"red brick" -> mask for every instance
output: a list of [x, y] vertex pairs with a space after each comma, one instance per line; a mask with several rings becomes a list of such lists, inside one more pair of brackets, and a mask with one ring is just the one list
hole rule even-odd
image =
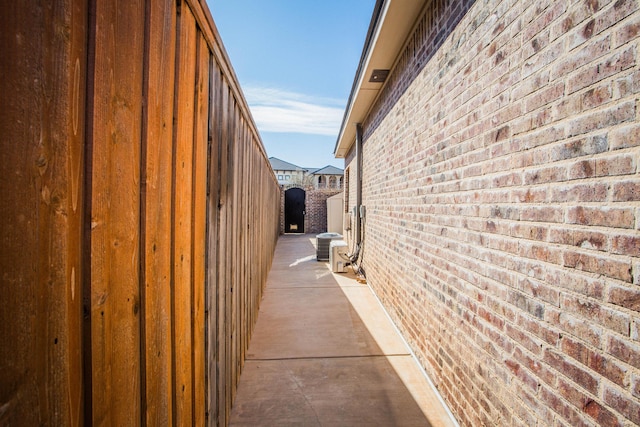
[[532, 338], [527, 334], [510, 324], [506, 324], [505, 331], [509, 337], [510, 337], [530, 351], [534, 353], [540, 353], [540, 344]]
[[512, 195], [515, 201], [523, 203], [539, 203], [547, 201], [547, 193], [546, 189], [527, 188], [522, 190], [516, 189], [513, 190]]
[[531, 120], [531, 128], [534, 129], [540, 128], [552, 123], [553, 121], [553, 110], [550, 106], [543, 109], [535, 113], [535, 114]]
[[600, 256], [591, 255], [577, 252], [566, 252], [564, 256], [564, 265], [568, 267], [593, 273], [602, 274], [609, 277], [627, 282], [632, 282], [631, 267], [629, 262], [623, 261], [619, 261]]
[[625, 98], [634, 95], [634, 76], [635, 72], [627, 75], [623, 75], [614, 81], [613, 90], [613, 99], [616, 100]]
[[546, 222], [559, 223], [563, 221], [563, 213], [561, 209], [554, 207], [540, 207], [532, 206], [521, 209], [520, 218], [521, 221]]
[[614, 75], [622, 71], [634, 66], [636, 62], [635, 53], [633, 49], [628, 49], [622, 52], [617, 52], [597, 64], [590, 65], [578, 72], [568, 80], [566, 88], [567, 94], [571, 94]]
[[585, 402], [589, 400], [587, 396], [584, 391], [580, 390], [579, 386], [565, 379], [560, 375], [557, 380], [557, 389], [560, 395], [570, 403], [578, 409], [583, 409]]
[[597, 377], [586, 370], [571, 362], [564, 355], [549, 349], [544, 352], [544, 361], [559, 372], [567, 377], [591, 393], [597, 393], [599, 382]]
[[640, 201], [640, 181], [625, 181], [621, 182], [618, 182], [613, 185], [612, 193], [614, 201], [621, 202]]
[[[540, 338], [553, 347], [557, 346], [561, 335], [559, 331], [548, 323], [542, 323], [537, 320], [538, 316], [529, 316], [519, 315], [516, 319], [517, 326]], [[536, 313], [537, 305], [528, 304], [526, 308], [528, 312]]]
[[574, 236], [574, 230], [566, 228], [560, 228], [562, 229], [555, 228], [551, 228], [548, 233], [549, 237], [548, 239], [549, 243], [556, 243], [565, 245], [569, 245], [573, 246], [575, 241]]
[[636, 18], [631, 21], [632, 22], [627, 22], [619, 28], [614, 32], [614, 49], [633, 40], [637, 38], [640, 34], [640, 20]]
[[616, 254], [626, 255], [634, 257], [640, 257], [640, 236], [636, 235], [618, 235], [612, 238], [612, 252]]
[[610, 336], [607, 341], [608, 348], [608, 352], [619, 360], [637, 368], [640, 368], [640, 346], [624, 340], [617, 336]]
[[547, 168], [543, 168], [536, 170], [529, 171], [525, 173], [524, 182], [525, 185], [529, 185], [553, 182], [564, 181], [566, 180], [567, 174], [566, 168], [562, 167], [551, 167]]
[[579, 184], [575, 185], [564, 185], [553, 189], [549, 201], [558, 203], [575, 202], [581, 203], [588, 202], [602, 202], [606, 201], [608, 194], [608, 185], [604, 184]]
[[588, 424], [583, 420], [581, 415], [576, 408], [569, 404], [559, 395], [557, 390], [551, 390], [543, 386], [540, 391], [540, 397], [551, 409], [562, 417], [562, 419], [568, 421], [569, 425], [574, 426], [580, 426]]
[[630, 338], [635, 341], [640, 341], [640, 319], [634, 319], [632, 323], [631, 324]]
[[[550, 7], [538, 16], [525, 30], [523, 36], [525, 40], [529, 40], [546, 28], [564, 14], [566, 10], [567, 4], [564, 3], [552, 2]], [[542, 3], [537, 5], [542, 7]]]
[[556, 21], [555, 28], [552, 33], [560, 35], [564, 34], [582, 23], [586, 19], [591, 17], [599, 8], [599, 2], [596, 0], [581, 2], [568, 9], [566, 14], [561, 17], [563, 18]]
[[633, 120], [635, 117], [635, 102], [627, 102], [615, 106], [603, 111], [598, 111], [573, 119], [570, 124], [569, 135], [572, 136], [581, 135], [590, 132]]
[[538, 88], [543, 87], [549, 83], [549, 74], [544, 72], [524, 78], [520, 77], [520, 82], [514, 85], [511, 95], [512, 99], [521, 99], [535, 92]]
[[627, 126], [622, 127], [611, 130], [609, 136], [609, 140], [612, 151], [613, 150], [632, 147], [640, 145], [640, 126], [634, 123], [634, 124]]
[[523, 402], [523, 403], [535, 416], [539, 425], [551, 425], [555, 416], [549, 407], [545, 403], [540, 400], [538, 390], [534, 391], [535, 392], [530, 391], [519, 384], [514, 383], [513, 396]]
[[631, 389], [633, 396], [640, 398], [640, 377], [635, 375], [634, 375], [632, 380]]
[[587, 207], [577, 206], [569, 209], [567, 216], [567, 223], [574, 224], [620, 228], [634, 228], [635, 218], [633, 210], [629, 208], [624, 208], [618, 209], [605, 206], [601, 207]]
[[557, 373], [549, 368], [547, 364], [543, 363], [539, 356], [540, 345], [537, 348], [537, 352], [533, 357], [519, 348], [514, 349], [514, 358], [544, 382], [550, 385], [554, 385], [556, 382]]
[[629, 316], [604, 306], [598, 302], [582, 298], [577, 298], [570, 295], [561, 295], [561, 301], [560, 308], [575, 313], [592, 322], [596, 323], [616, 332], [623, 334], [628, 334], [630, 323]]
[[518, 378], [530, 391], [537, 392], [538, 382], [535, 377], [534, 377], [516, 361], [512, 359], [505, 360], [505, 364], [517, 379]]
[[[553, 103], [552, 114], [552, 122], [558, 122], [564, 119], [570, 118], [574, 118], [582, 109], [582, 98], [577, 95], [572, 96], [565, 96], [562, 100], [557, 103]], [[563, 127], [563, 131], [565, 130]]]
[[609, 379], [613, 382], [621, 386], [625, 386], [627, 369], [621, 367], [612, 360], [610, 356], [601, 353], [567, 336], [562, 338], [561, 346], [561, 350], [571, 357], [585, 366]]
[[602, 327], [591, 322], [585, 322], [584, 320], [572, 315], [564, 310], [563, 310], [557, 323], [560, 329], [568, 334], [589, 344], [598, 349], [602, 348], [603, 327]]
[[633, 156], [618, 156], [600, 159], [595, 160], [595, 175], [600, 177], [605, 176], [610, 176], [631, 175], [635, 173], [636, 167]]
[[599, 425], [604, 426], [609, 426], [613, 427], [618, 426], [622, 426], [621, 421], [614, 414], [601, 404], [594, 400], [589, 399], [584, 403], [583, 410], [585, 413], [598, 422]]
[[546, 282], [556, 287], [561, 291], [565, 289], [597, 299], [603, 298], [604, 292], [604, 279], [594, 279], [586, 277], [583, 275], [576, 275], [573, 271], [566, 269], [555, 269], [547, 268], [543, 277]]
[[519, 281], [518, 285], [519, 289], [535, 298], [538, 298], [555, 306], [559, 306], [559, 291], [555, 288], [543, 282], [534, 280], [530, 278], [524, 278]]
[[595, 161], [591, 160], [582, 160], [570, 166], [568, 171], [567, 176], [569, 180], [574, 180], [588, 178], [595, 176], [596, 172], [596, 166]]
[[563, 43], [559, 42], [555, 42], [550, 46], [546, 47], [543, 51], [531, 57], [524, 62], [522, 72], [522, 76], [525, 77], [534, 73], [545, 67], [561, 57], [564, 47]]
[[532, 96], [528, 97], [525, 102], [525, 113], [528, 112], [533, 111], [541, 107], [559, 99], [564, 95], [564, 83], [561, 82], [554, 85], [535, 92]]
[[609, 147], [608, 142], [606, 137], [602, 135], [596, 135], [570, 141], [566, 143], [554, 146], [549, 161], [556, 161], [582, 157], [602, 153], [607, 151]]
[[589, 358], [588, 365], [591, 369], [607, 378], [616, 384], [627, 387], [627, 369], [614, 361], [606, 355], [598, 353], [591, 353]]
[[582, 104], [584, 110], [592, 109], [596, 107], [600, 106], [611, 101], [612, 97], [612, 89], [610, 83], [606, 83], [598, 87], [592, 88], [586, 91], [583, 95]]
[[589, 249], [601, 251], [604, 251], [608, 249], [608, 236], [602, 233], [592, 231], [580, 230], [576, 230], [573, 234], [574, 239], [573, 244], [578, 247], [585, 249]]
[[606, 9], [603, 14], [598, 16], [598, 31], [602, 31], [612, 27], [634, 12], [638, 10], [637, 2], [633, 0], [618, 0], [613, 3], [613, 6]]
[[[566, 55], [561, 58], [552, 66], [551, 77], [552, 81], [562, 78], [578, 69], [586, 64], [599, 58], [610, 52], [611, 44], [611, 37], [607, 35], [597, 40], [591, 40], [588, 44], [584, 44], [582, 48], [578, 50], [574, 50], [571, 55]], [[573, 49], [577, 46], [577, 42], [582, 43], [585, 39], [578, 33], [569, 43], [568, 48]]]
[[603, 397], [604, 402], [623, 415], [623, 416], [637, 425], [640, 424], [640, 404], [637, 400], [615, 388], [606, 386], [604, 390]]
[[574, 340], [569, 337], [563, 336], [560, 347], [563, 352], [579, 362], [586, 365], [588, 360], [588, 350], [586, 346], [579, 342]]

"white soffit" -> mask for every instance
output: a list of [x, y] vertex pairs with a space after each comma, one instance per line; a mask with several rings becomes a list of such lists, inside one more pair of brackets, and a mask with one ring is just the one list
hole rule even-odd
[[344, 158], [355, 141], [355, 126], [364, 120], [384, 83], [371, 82], [369, 81], [374, 70], [387, 70], [391, 69], [405, 44], [410, 32], [414, 27], [415, 23], [428, 0], [387, 0], [383, 5], [377, 25], [373, 32], [369, 49], [364, 58], [360, 73], [356, 77], [355, 84], [350, 97], [351, 101], [347, 107], [334, 153], [336, 158]]

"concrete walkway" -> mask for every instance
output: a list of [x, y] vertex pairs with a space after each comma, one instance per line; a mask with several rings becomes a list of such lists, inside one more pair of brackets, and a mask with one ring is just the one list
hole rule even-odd
[[456, 426], [440, 401], [368, 286], [357, 282], [353, 273], [332, 274], [326, 262], [316, 262], [315, 235], [285, 235], [280, 238], [248, 353], [231, 416], [231, 426]]

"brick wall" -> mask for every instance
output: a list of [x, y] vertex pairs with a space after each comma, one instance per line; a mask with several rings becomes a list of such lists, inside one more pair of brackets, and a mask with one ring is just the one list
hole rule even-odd
[[327, 232], [327, 204], [326, 200], [330, 197], [342, 192], [342, 190], [330, 189], [316, 189], [307, 191], [306, 206], [305, 229], [307, 233], [317, 234], [320, 233]]
[[[328, 198], [341, 192], [343, 190], [329, 189], [316, 189], [312, 186], [308, 186], [305, 190], [306, 195], [305, 200], [306, 213], [305, 220], [305, 233], [314, 234], [322, 233], [327, 231], [327, 206], [326, 201]], [[284, 234], [284, 192], [288, 189], [296, 186], [282, 186], [280, 196], [281, 200], [280, 219], [280, 233]]]
[[[640, 71], [638, 65], [639, 6], [637, 1], [509, 1], [487, 0], [473, 3], [434, 2], [387, 83], [387, 88], [364, 125], [363, 203], [367, 206], [363, 263], [368, 279], [462, 425], [640, 425], [640, 129], [637, 112]], [[445, 22], [457, 22], [446, 14], [457, 10], [461, 20], [439, 33]], [[354, 178], [356, 164], [351, 154], [346, 161]], [[355, 200], [355, 178], [349, 186], [351, 206]]]

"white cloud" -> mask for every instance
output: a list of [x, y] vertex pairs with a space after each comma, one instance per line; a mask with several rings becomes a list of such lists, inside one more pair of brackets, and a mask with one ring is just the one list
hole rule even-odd
[[315, 98], [301, 94], [278, 89], [248, 86], [243, 89], [258, 129], [262, 132], [287, 132], [333, 136], [337, 136], [343, 116], [344, 110], [340, 105], [340, 101], [328, 98]]

